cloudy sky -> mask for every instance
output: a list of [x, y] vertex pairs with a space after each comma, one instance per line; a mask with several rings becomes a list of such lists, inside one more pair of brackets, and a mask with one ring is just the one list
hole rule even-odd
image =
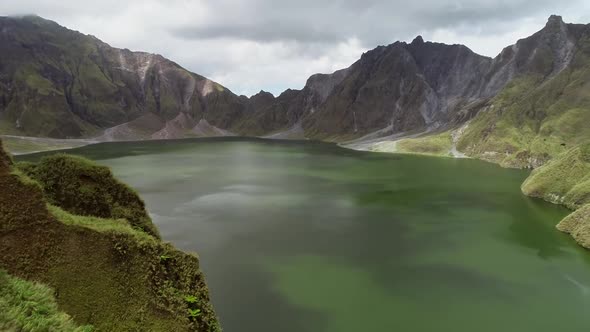
[[250, 95], [262, 89], [278, 94], [287, 88], [301, 88], [312, 73], [329, 72], [348, 66], [358, 59], [364, 51], [399, 40], [410, 41], [420, 33], [426, 40], [464, 44], [480, 54], [494, 57], [504, 47], [542, 28], [550, 14], [561, 14], [566, 22], [590, 23], [590, 1], [583, 0], [380, 0], [60, 0], [0, 0], [0, 15], [36, 14], [81, 32], [94, 35], [113, 46], [162, 54], [194, 72], [204, 75], [226, 86], [236, 93]]

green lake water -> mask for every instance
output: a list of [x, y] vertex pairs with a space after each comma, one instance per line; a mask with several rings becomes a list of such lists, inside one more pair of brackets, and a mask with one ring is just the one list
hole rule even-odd
[[565, 209], [523, 196], [518, 188], [528, 174], [524, 171], [510, 170], [479, 161], [356, 152], [323, 143], [266, 141], [239, 139], [113, 143], [101, 144], [69, 151], [89, 157], [111, 167], [117, 176], [139, 191], [164, 238], [180, 248], [199, 253], [216, 309], [226, 332], [352, 332], [367, 331], [452, 332], [545, 331], [574, 332], [590, 331], [590, 253], [577, 246], [568, 236], [557, 231], [554, 226], [568, 213]]

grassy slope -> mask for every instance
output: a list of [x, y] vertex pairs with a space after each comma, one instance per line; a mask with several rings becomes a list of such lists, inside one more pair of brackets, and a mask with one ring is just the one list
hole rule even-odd
[[524, 183], [522, 187], [523, 192], [529, 196], [542, 198], [553, 203], [562, 204], [575, 211], [559, 223], [557, 229], [570, 234], [578, 243], [586, 248], [590, 249], [590, 144], [585, 144], [567, 151], [534, 171]]
[[551, 80], [542, 84], [531, 92], [527, 87], [538, 85], [538, 77], [523, 77], [515, 80], [493, 101], [488, 109], [480, 113], [471, 123], [458, 143], [458, 148], [472, 156], [498, 163], [506, 167], [537, 167], [554, 157], [577, 145], [590, 142], [590, 67], [573, 72], [563, 72]]
[[542, 198], [548, 201], [564, 205], [571, 209], [577, 209], [590, 202], [590, 144], [579, 146], [568, 151], [532, 172], [530, 176], [524, 183], [522, 187], [523, 192], [529, 196]]
[[458, 142], [458, 149], [472, 156], [492, 161], [508, 167], [537, 167], [573, 147], [590, 142], [590, 36], [584, 35], [578, 42], [578, 51], [569, 67], [554, 77], [547, 79], [537, 74], [525, 74], [515, 79], [495, 98], [490, 102], [488, 107], [473, 120]]
[[590, 204], [586, 204], [586, 205], [579, 209], [574, 212], [560, 222], [557, 227], [560, 231], [571, 234], [574, 239], [582, 246], [590, 250]]
[[[96, 42], [90, 38], [73, 32], [67, 32], [51, 22], [34, 17], [26, 17], [19, 23], [21, 28], [12, 37], [15, 41], [33, 49], [43, 40], [51, 42], [43, 50], [46, 56], [38, 57], [31, 55], [35, 52], [25, 52], [20, 49], [10, 49], [6, 50], [10, 56], [3, 61], [4, 70], [12, 75], [12, 84], [19, 95], [7, 105], [4, 116], [0, 118], [1, 126], [9, 130], [3, 133], [64, 137], [85, 135], [96, 133], [96, 127], [87, 123], [77, 116], [69, 112], [70, 107], [66, 97], [66, 91], [58, 82], [66, 76], [80, 75], [95, 69], [90, 62], [82, 60], [91, 57], [96, 58]], [[107, 80], [104, 74], [100, 81], [93, 81], [97, 87], [106, 84]], [[72, 88], [72, 96], [79, 97], [79, 87]], [[18, 118], [20, 128], [15, 128], [15, 123]], [[39, 29], [43, 31], [42, 37], [38, 33]], [[63, 71], [58, 76], [55, 71]], [[29, 31], [27, 25], [34, 28]]]
[[[53, 187], [34, 181], [13, 167], [9, 158], [0, 148], [0, 251], [9, 254], [0, 256], [0, 267], [17, 277], [44, 283], [55, 289], [57, 302], [60, 309], [72, 316], [77, 324], [92, 324], [100, 331], [220, 331], [216, 316], [211, 306], [207, 288], [196, 256], [184, 253], [165, 243], [140, 227], [133, 227], [132, 221], [123, 216], [106, 218], [94, 215], [98, 210], [89, 209], [83, 218], [65, 210], [74, 208], [64, 200], [47, 197]], [[90, 162], [72, 158], [71, 163], [83, 163], [80, 169], [93, 168]], [[72, 195], [81, 194], [84, 190], [74, 185], [68, 187]], [[43, 166], [26, 165], [26, 172], [39, 172]], [[193, 318], [189, 314], [189, 309], [198, 309]], [[78, 183], [70, 179], [63, 183]], [[190, 296], [195, 296], [189, 302], [185, 299]], [[60, 207], [52, 206], [49, 202], [60, 205]]]
[[402, 153], [419, 154], [439, 156], [450, 156], [452, 147], [452, 138], [450, 132], [444, 132], [442, 133], [416, 138], [408, 138], [393, 142], [383, 142], [375, 144], [371, 149], [372, 151], [379, 152], [393, 152]]
[[[69, 30], [39, 17], [30, 16], [21, 18], [0, 18], [0, 29], [4, 23], [9, 34], [0, 35], [1, 73], [0, 80], [0, 133], [13, 135], [63, 138], [99, 136], [103, 129], [128, 122], [150, 113], [157, 114], [163, 121], [173, 119], [182, 111], [197, 119], [204, 117], [216, 127], [229, 128], [242, 118], [245, 105], [238, 97], [217, 83], [211, 82], [211, 93], [204, 97], [198, 92], [197, 85], [204, 85], [205, 78], [184, 69], [172, 62], [155, 55], [150, 56], [152, 65], [145, 72], [132, 66], [136, 62], [141, 62], [138, 66], [143, 66], [140, 53], [133, 55], [126, 51], [112, 48], [93, 37]], [[126, 55], [126, 63], [133, 69], [122, 68], [120, 55]], [[139, 80], [140, 74], [145, 76], [145, 80]]]
[[9, 275], [4, 271], [0, 270], [0, 331], [21, 331], [25, 332], [46, 331], [81, 332], [89, 332], [94, 329], [90, 326], [79, 327], [72, 321], [71, 317], [59, 310], [52, 289], [41, 284], [27, 281]]

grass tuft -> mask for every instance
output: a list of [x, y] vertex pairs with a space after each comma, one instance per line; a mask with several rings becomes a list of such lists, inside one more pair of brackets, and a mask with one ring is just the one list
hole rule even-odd
[[0, 331], [12, 331], [33, 332], [44, 331], [77, 332], [89, 332], [93, 331], [92, 326], [77, 326], [72, 320], [70, 316], [58, 310], [57, 304], [53, 294], [53, 290], [48, 287], [41, 284], [27, 281], [9, 275], [4, 271], [0, 269]]

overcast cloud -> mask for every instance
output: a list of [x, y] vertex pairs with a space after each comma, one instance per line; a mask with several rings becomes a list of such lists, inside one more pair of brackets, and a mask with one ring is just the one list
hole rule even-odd
[[162, 54], [186, 68], [217, 81], [236, 93], [250, 95], [262, 89], [278, 94], [287, 88], [302, 88], [309, 75], [320, 72], [330, 72], [348, 66], [358, 59], [364, 51], [399, 40], [410, 41], [419, 33], [427, 40], [466, 45], [478, 53], [494, 57], [504, 47], [542, 28], [550, 14], [561, 14], [566, 22], [590, 23], [590, 0], [556, 1], [550, 0], [365, 0], [102, 0], [1, 0], [0, 15], [36, 14], [81, 32], [94, 35], [113, 46]]

